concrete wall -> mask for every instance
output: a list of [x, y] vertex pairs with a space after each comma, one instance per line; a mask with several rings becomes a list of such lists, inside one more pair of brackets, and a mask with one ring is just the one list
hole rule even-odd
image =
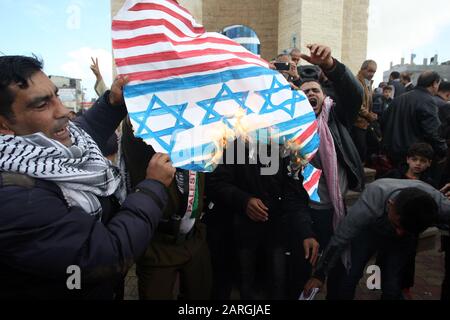
[[311, 0], [280, 0], [279, 4], [278, 51], [280, 52], [286, 49], [293, 47], [292, 37], [295, 35], [297, 39], [297, 46], [304, 52], [306, 52], [305, 46], [310, 43], [314, 43], [325, 44], [331, 47], [334, 56], [342, 61], [350, 67], [352, 71], [357, 72], [362, 62], [366, 59], [367, 49], [368, 27], [368, 16], [369, 0], [329, 0], [325, 1]]
[[303, 48], [308, 44], [313, 43], [325, 44], [331, 47], [333, 54], [337, 59], [341, 59], [342, 55], [343, 9], [343, 0], [329, 0], [325, 1], [309, 0], [303, 0], [302, 3], [301, 30], [301, 47], [302, 51], [307, 50]]
[[362, 62], [368, 58], [376, 60], [376, 57], [367, 57], [368, 34], [369, 4], [369, 0], [344, 0], [343, 21], [342, 46], [342, 61], [347, 64], [354, 73], [358, 72], [361, 66]]
[[[261, 56], [268, 60], [274, 57], [280, 52], [293, 46], [292, 39], [294, 35], [297, 39], [297, 46], [305, 52], [305, 45], [309, 43], [317, 43], [329, 45], [333, 51], [333, 55], [349, 66], [353, 72], [357, 72], [362, 62], [366, 59], [368, 35], [368, 16], [369, 0], [254, 0], [250, 1], [242, 0], [179, 0], [181, 5], [187, 8], [194, 16], [198, 22], [203, 24], [208, 31], [219, 31], [228, 26], [238, 24], [246, 25], [256, 32], [261, 42]], [[112, 13], [115, 14], [122, 4], [124, 0], [112, 0]]]
[[196, 20], [198, 23], [202, 24], [203, 22], [203, 0], [179, 0], [180, 5], [187, 9], [193, 16]]
[[298, 0], [279, 0], [279, 14], [278, 37], [278, 50], [280, 54], [283, 50], [295, 47], [292, 40], [295, 35], [296, 40], [296, 47], [301, 47], [301, 35], [302, 31], [301, 28], [302, 26], [300, 17], [302, 16], [302, 2]]
[[258, 0], [249, 1], [237, 0], [203, 0], [203, 24], [208, 31], [219, 31], [228, 26], [239, 24], [249, 27], [257, 33], [261, 43], [261, 56], [265, 59], [270, 59], [277, 55], [278, 49], [278, 1]]

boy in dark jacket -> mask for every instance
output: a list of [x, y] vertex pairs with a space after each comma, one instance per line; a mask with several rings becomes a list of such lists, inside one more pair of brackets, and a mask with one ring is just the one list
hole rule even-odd
[[400, 167], [391, 171], [386, 174], [383, 178], [402, 179], [406, 179], [419, 180], [423, 181], [437, 188], [436, 182], [430, 177], [428, 170], [431, 166], [434, 155], [433, 148], [429, 144], [425, 143], [418, 143], [414, 144], [409, 148], [406, 159], [406, 165], [400, 165]]

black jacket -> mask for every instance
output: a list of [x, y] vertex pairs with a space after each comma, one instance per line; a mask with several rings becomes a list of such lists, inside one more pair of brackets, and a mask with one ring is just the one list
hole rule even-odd
[[[335, 95], [335, 104], [330, 114], [328, 125], [334, 141], [338, 162], [344, 165], [348, 178], [349, 188], [356, 191], [361, 191], [364, 187], [364, 170], [358, 152], [350, 135], [349, 131], [353, 126], [362, 104], [364, 91], [360, 83], [346, 66], [336, 60], [336, 67], [331, 71], [325, 73], [333, 84]], [[302, 216], [302, 224], [298, 232], [305, 238], [314, 237], [312, 222], [312, 218], [307, 210]]]
[[411, 83], [409, 85], [405, 86], [405, 92], [409, 92], [413, 90], [414, 90], [415, 86]]
[[392, 102], [394, 100], [390, 98], [388, 99], [387, 99], [381, 94], [375, 94], [373, 98], [373, 107], [372, 111], [377, 114], [379, 119], [381, 119], [384, 113]]
[[410, 146], [415, 143], [422, 142], [429, 143], [433, 148], [437, 156], [441, 158], [446, 156], [447, 146], [445, 142], [439, 135], [439, 128], [441, 124], [438, 115], [438, 111], [433, 96], [424, 88], [417, 87], [412, 91], [405, 94], [395, 99], [385, 113], [382, 122], [384, 148], [390, 155], [394, 155], [399, 158], [404, 159]]
[[[27, 184], [9, 184], [5, 181], [0, 180], [0, 299], [65, 299], [69, 298], [86, 299], [112, 299], [117, 280], [125, 275], [136, 259], [144, 253], [162, 215], [162, 209], [167, 201], [167, 194], [163, 185], [156, 181], [146, 180], [138, 187], [147, 191], [130, 194], [120, 209], [108, 198], [99, 199], [102, 204], [104, 223], [87, 214], [79, 207], [69, 208], [59, 187], [54, 183], [38, 179], [25, 178], [31, 181]], [[103, 148], [121, 120], [126, 114], [126, 107], [113, 107], [107, 103], [108, 92], [86, 113], [76, 121]], [[73, 265], [79, 266], [81, 270], [81, 290], [68, 290], [66, 283], [70, 275], [66, 270]]]
[[[399, 168], [391, 170], [382, 177], [379, 179], [409, 179], [406, 175], [409, 169], [408, 165], [404, 164], [399, 167]], [[427, 170], [421, 174], [419, 180], [431, 185], [436, 188], [438, 187], [434, 180], [432, 179], [430, 175], [429, 170]]]
[[[256, 159], [254, 164], [249, 164], [249, 150], [242, 142], [238, 141], [233, 144], [234, 152], [234, 164], [220, 164], [213, 173], [207, 176], [207, 191], [208, 199], [212, 200], [215, 204], [222, 206], [235, 213], [245, 215], [248, 201], [253, 197], [262, 200], [269, 209], [270, 214], [278, 216], [284, 214], [285, 193], [294, 194], [303, 204], [307, 203], [308, 195], [301, 186], [301, 181], [295, 181], [288, 176], [288, 172], [289, 158], [284, 159], [278, 158], [279, 164], [275, 175], [267, 175], [261, 174], [261, 170], [266, 167], [260, 159]], [[245, 163], [240, 164], [238, 155], [238, 151], [242, 148], [245, 152]], [[224, 161], [227, 157], [227, 151], [224, 151]]]
[[[240, 215], [246, 222], [251, 222], [246, 213], [247, 204], [250, 198], [259, 198], [269, 209], [269, 213], [270, 221], [283, 221], [287, 222], [289, 226], [286, 231], [300, 241], [302, 239], [312, 236], [311, 234], [300, 233], [308, 218], [305, 214], [308, 202], [308, 195], [302, 186], [302, 180], [298, 181], [288, 176], [289, 157], [284, 159], [279, 158], [279, 165], [275, 175], [265, 175], [261, 174], [261, 169], [265, 167], [263, 163], [260, 159], [256, 159], [256, 164], [249, 164], [249, 151], [246, 147], [246, 164], [238, 164], [234, 158], [235, 164], [222, 164], [211, 174], [207, 176], [206, 191], [208, 199], [214, 203], [216, 211], [226, 212], [230, 215]], [[234, 143], [235, 150], [234, 155], [237, 155], [238, 146], [241, 142]], [[221, 218], [224, 225], [229, 221], [225, 216]], [[227, 157], [225, 151], [223, 159]]]
[[435, 97], [434, 98], [435, 102], [438, 108], [438, 112], [439, 118], [441, 122], [441, 126], [439, 132], [440, 132], [440, 136], [447, 141], [447, 144], [449, 144], [450, 136], [450, 103], [438, 96], [437, 96]]
[[349, 188], [353, 190], [360, 191], [364, 188], [364, 171], [360, 157], [358, 152], [349, 133], [359, 113], [363, 98], [364, 91], [359, 82], [347, 67], [336, 60], [336, 67], [331, 71], [325, 72], [327, 76], [333, 84], [335, 93], [335, 105], [330, 115], [328, 125], [332, 134], [336, 150], [338, 161], [343, 164], [347, 172], [349, 183]]
[[406, 92], [406, 90], [403, 84], [398, 80], [391, 80], [390, 82], [389, 80], [389, 85], [392, 85], [394, 88], [394, 98], [396, 98], [402, 95]]

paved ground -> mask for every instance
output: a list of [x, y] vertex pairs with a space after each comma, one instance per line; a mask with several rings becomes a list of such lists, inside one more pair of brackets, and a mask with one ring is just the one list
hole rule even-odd
[[[439, 300], [444, 271], [444, 255], [438, 251], [440, 244], [438, 237], [436, 237], [436, 249], [420, 252], [416, 259], [416, 273], [415, 286], [411, 292], [414, 300]], [[125, 300], [137, 300], [138, 296], [135, 271], [134, 268], [130, 271], [126, 281]], [[378, 300], [380, 296], [380, 291], [369, 291], [366, 286], [366, 278], [361, 281], [356, 296], [356, 300]], [[319, 300], [323, 300], [324, 294], [320, 294], [317, 298]]]

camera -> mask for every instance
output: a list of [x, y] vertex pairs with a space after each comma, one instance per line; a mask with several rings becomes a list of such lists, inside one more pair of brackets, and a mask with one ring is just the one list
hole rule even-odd
[[288, 62], [283, 63], [279, 62], [275, 62], [274, 64], [277, 70], [280, 71], [289, 71], [290, 69], [290, 63]]

